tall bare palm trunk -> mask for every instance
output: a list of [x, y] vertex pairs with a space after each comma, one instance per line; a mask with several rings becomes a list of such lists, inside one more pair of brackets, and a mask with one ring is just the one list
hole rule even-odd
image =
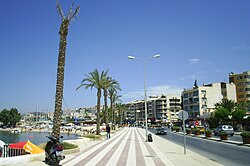
[[112, 116], [112, 126], [111, 126], [114, 131], [114, 114], [113, 111], [114, 113], [113, 106], [113, 98], [112, 100], [113, 96], [111, 94], [110, 105]]
[[101, 101], [100, 103], [101, 97], [101, 89], [98, 89], [97, 96], [97, 118], [96, 122], [97, 120], [96, 134], [99, 135], [100, 133], [100, 105]]
[[66, 53], [66, 40], [67, 38], [69, 21], [67, 20], [63, 20], [61, 24], [59, 32], [60, 36], [59, 52], [58, 59], [57, 78], [56, 91], [55, 102], [55, 106], [53, 124], [53, 129], [52, 136], [57, 137], [61, 136], [60, 135], [60, 124], [62, 112], [62, 102], [63, 96], [64, 78], [64, 72]]
[[107, 99], [108, 93], [107, 95], [107, 90], [104, 90], [104, 99], [105, 113], [105, 123], [108, 124], [109, 120], [108, 107], [107, 103]]

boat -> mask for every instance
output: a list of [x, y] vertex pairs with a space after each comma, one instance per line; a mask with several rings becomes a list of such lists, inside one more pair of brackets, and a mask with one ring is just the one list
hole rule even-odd
[[21, 133], [21, 129], [15, 129], [11, 130], [11, 132], [12, 133], [16, 134], [17, 133]]

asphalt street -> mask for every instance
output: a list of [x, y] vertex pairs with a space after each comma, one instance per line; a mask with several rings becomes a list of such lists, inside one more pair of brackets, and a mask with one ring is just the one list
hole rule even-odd
[[[249, 156], [250, 152], [250, 148], [244, 146], [226, 143], [199, 138], [196, 137], [186, 136], [186, 142], [187, 148], [210, 159], [211, 160], [215, 161], [223, 165], [232, 166], [244, 166], [249, 165], [250, 161], [250, 157]], [[171, 132], [169, 129], [167, 135], [162, 135], [161, 137], [178, 144], [182, 146], [183, 146], [183, 135]], [[153, 133], [155, 133], [154, 129], [149, 130]], [[232, 136], [231, 140], [233, 137], [238, 138], [238, 136]]]

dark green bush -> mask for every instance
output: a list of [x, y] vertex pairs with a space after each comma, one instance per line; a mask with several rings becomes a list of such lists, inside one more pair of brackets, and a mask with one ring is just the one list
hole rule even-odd
[[250, 137], [250, 131], [243, 131], [240, 135], [243, 137]]
[[220, 130], [219, 135], [228, 135], [227, 132], [223, 131], [221, 131]]
[[212, 132], [212, 130], [205, 130], [205, 133], [211, 134]]
[[82, 136], [84, 137], [88, 137], [86, 138], [95, 139], [93, 140], [97, 139], [101, 139], [101, 135], [89, 134], [87, 135]]
[[77, 145], [66, 142], [62, 142], [63, 145], [65, 150], [69, 149], [73, 149], [79, 147]]

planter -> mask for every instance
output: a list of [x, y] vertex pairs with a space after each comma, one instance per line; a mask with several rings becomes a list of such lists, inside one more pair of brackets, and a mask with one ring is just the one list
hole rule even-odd
[[243, 143], [244, 144], [250, 144], [250, 137], [242, 137]]
[[186, 130], [187, 135], [188, 134], [191, 134], [193, 132], [190, 130]]
[[249, 131], [245, 131], [240, 134], [242, 138], [243, 142], [243, 144], [250, 144], [250, 132]]
[[212, 133], [210, 133], [206, 132], [205, 135], [207, 137], [212, 137]]
[[200, 131], [194, 131], [195, 136], [196, 135], [200, 135]]
[[228, 135], [227, 134], [225, 135], [226, 134], [221, 134], [220, 137], [221, 140], [228, 140]]
[[205, 130], [205, 136], [208, 137], [212, 137], [212, 130]]

